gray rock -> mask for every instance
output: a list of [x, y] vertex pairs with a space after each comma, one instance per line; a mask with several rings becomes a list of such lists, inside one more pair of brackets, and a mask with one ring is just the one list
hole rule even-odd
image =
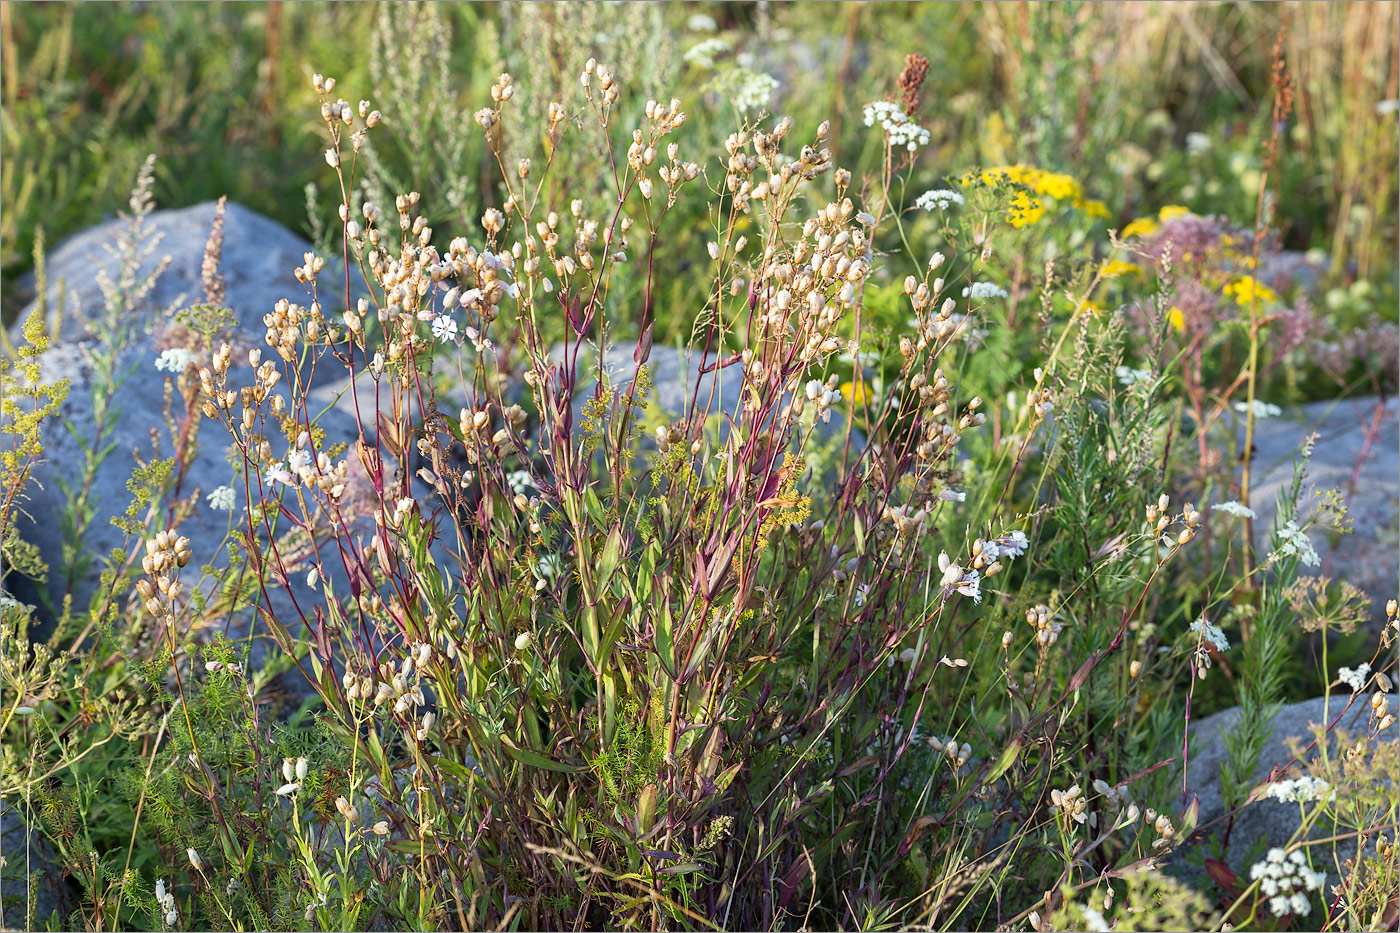
[[1316, 292], [1321, 281], [1331, 265], [1329, 256], [1293, 250], [1265, 251], [1259, 258], [1259, 269], [1258, 278], [1274, 290], [1285, 293], [1295, 286], [1306, 292]]
[[55, 891], [64, 892], [61, 867], [51, 858], [53, 852], [41, 839], [38, 833], [28, 831], [18, 811], [7, 801], [0, 815], [0, 842], [3, 846], [5, 865], [3, 869], [3, 905], [0, 909], [0, 926], [5, 930], [58, 929], [63, 923]]
[[[226, 207], [221, 271], [225, 281], [228, 307], [237, 315], [236, 333], [257, 341], [251, 346], [264, 346], [262, 318], [281, 297], [306, 302], [306, 289], [292, 274], [311, 247], [306, 240], [269, 218], [231, 201]], [[100, 269], [115, 279], [119, 265], [115, 243], [128, 222], [118, 218], [72, 236], [47, 255], [49, 331], [63, 341], [89, 339], [84, 321], [100, 314], [105, 300], [97, 278]], [[142, 257], [137, 278], [145, 279], [168, 256], [170, 265], [139, 305], [144, 314], [202, 301], [201, 263], [215, 213], [215, 202], [207, 202], [187, 208], [153, 212], [144, 225], [154, 249]], [[66, 296], [61, 321], [57, 301], [61, 288]], [[336, 283], [328, 265], [321, 277], [325, 283]], [[27, 318], [34, 305], [23, 311], [14, 328]]]
[[[170, 262], [148, 293], [134, 301], [123, 317], [133, 336], [114, 353], [117, 385], [106, 405], [112, 450], [94, 471], [86, 497], [95, 510], [78, 543], [93, 565], [69, 581], [64, 575], [63, 533], [56, 517], [66, 512], [64, 485], [82, 482], [85, 442], [93, 445], [99, 409], [92, 393], [103, 383], [94, 361], [107, 346], [104, 336], [84, 324], [104, 309], [96, 272], [100, 267], [115, 279], [118, 259], [105, 247], [113, 246], [126, 221], [113, 221], [73, 237], [51, 253], [48, 260], [49, 309], [57, 309], [60, 284], [79, 302], [66, 301], [62, 320], [52, 316], [49, 329], [59, 337], [42, 359], [44, 381], [68, 378], [72, 384], [58, 420], [45, 426], [45, 460], [36, 467], [17, 525], [22, 536], [37, 546], [50, 568], [48, 612], [40, 612], [50, 623], [66, 592], [72, 594], [75, 611], [87, 610], [97, 589], [99, 571], [113, 548], [136, 545], [108, 520], [123, 513], [132, 497], [126, 486], [138, 461], [170, 456], [175, 445], [167, 425], [166, 380], [173, 375], [154, 368], [161, 350], [186, 346], [187, 338], [171, 313], [202, 299], [201, 265], [215, 207], [211, 202], [182, 210], [155, 212], [147, 220], [147, 232], [162, 235], [154, 250], [142, 259], [143, 272], [154, 270], [166, 255]], [[226, 283], [226, 304], [237, 318], [229, 337], [239, 380], [247, 380], [246, 350], [265, 346], [263, 317], [282, 297], [307, 302], [307, 289], [293, 276], [310, 244], [276, 223], [241, 206], [230, 203], [226, 213], [221, 271]], [[194, 409], [189, 421], [198, 427], [196, 454], [186, 470], [176, 477], [176, 497], [199, 494], [192, 513], [179, 527], [192, 541], [194, 557], [182, 577], [192, 582], [205, 562], [225, 567], [227, 513], [210, 508], [206, 494], [220, 485], [239, 486], [225, 454], [231, 441], [226, 431]], [[298, 620], [310, 594], [302, 568], [290, 588], [278, 588], [269, 605], [288, 625]], [[332, 441], [355, 439], [353, 420], [332, 409], [320, 421]], [[43, 607], [38, 591], [13, 578], [9, 582], [18, 598]], [[178, 388], [171, 387], [174, 416], [184, 418], [187, 411]], [[230, 635], [247, 634], [249, 618], [230, 618]], [[339, 565], [332, 546], [322, 541], [330, 564]], [[31, 305], [15, 325], [14, 338], [32, 309]]]
[[[1314, 432], [1320, 435], [1307, 468], [1298, 512], [1300, 521], [1314, 512], [1318, 494], [1337, 487], [1346, 495], [1354, 533], [1327, 540], [1320, 528], [1310, 533], [1323, 565], [1318, 568], [1303, 568], [1303, 573], [1319, 573], [1355, 584], [1372, 599], [1372, 622], [1379, 633], [1386, 601], [1396, 597], [1400, 581], [1400, 504], [1400, 399], [1360, 398], [1304, 404], [1298, 414], [1256, 422], [1252, 507], [1260, 514], [1256, 524], [1257, 546], [1266, 554], [1278, 496], [1291, 488], [1294, 460], [1307, 435]], [[1243, 422], [1237, 427], [1242, 442]]]
[[[1328, 725], [1355, 735], [1364, 734], [1370, 712], [1369, 693], [1360, 696], [1349, 711], [1343, 713], [1351, 696], [1344, 692], [1327, 698], [1319, 697], [1282, 707], [1273, 719], [1271, 735], [1264, 744], [1251, 775], [1251, 788], [1265, 781], [1276, 767], [1282, 771], [1293, 759], [1288, 740], [1297, 738], [1301, 749], [1313, 742], [1312, 724]], [[1192, 724], [1190, 732], [1190, 749], [1186, 772], [1186, 786], [1200, 798], [1199, 826], [1204, 827], [1226, 816], [1221, 785], [1222, 768], [1228, 759], [1224, 737], [1235, 728], [1241, 713], [1237, 706]], [[1264, 847], [1285, 846], [1300, 824], [1299, 805], [1269, 798], [1247, 804], [1236, 814], [1230, 837], [1231, 842], [1226, 861], [1237, 874], [1249, 868], [1245, 860], [1262, 839]], [[1385, 741], [1396, 742], [1398, 732], [1393, 726], [1386, 734]], [[1224, 832], [1224, 821], [1208, 830], [1218, 836]], [[1305, 755], [1306, 760], [1315, 759], [1321, 750], [1314, 748]], [[1329, 750], [1336, 747], [1335, 733], [1329, 732]], [[1325, 827], [1316, 827], [1316, 835], [1326, 835]]]

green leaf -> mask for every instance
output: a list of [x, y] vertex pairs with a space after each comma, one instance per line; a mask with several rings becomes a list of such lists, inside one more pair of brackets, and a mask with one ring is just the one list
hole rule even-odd
[[575, 773], [584, 770], [581, 765], [569, 765], [549, 758], [538, 752], [518, 746], [506, 736], [502, 734], [501, 739], [502, 745], [508, 755], [520, 763], [545, 770], [564, 773]]

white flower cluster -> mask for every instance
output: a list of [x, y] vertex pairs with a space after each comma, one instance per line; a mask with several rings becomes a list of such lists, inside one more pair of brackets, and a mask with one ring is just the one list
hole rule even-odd
[[1150, 369], [1137, 369], [1122, 365], [1115, 367], [1115, 373], [1120, 384], [1128, 387], [1138, 383], [1150, 382], [1152, 378], [1152, 373]]
[[930, 139], [930, 134], [928, 130], [912, 122], [898, 105], [889, 101], [876, 101], [864, 107], [864, 122], [867, 127], [871, 127], [878, 123], [887, 136], [892, 147], [897, 148], [903, 147], [910, 152], [916, 152], [918, 147], [927, 145]]
[[1294, 520], [1290, 520], [1276, 533], [1280, 543], [1278, 548], [1269, 555], [1269, 563], [1284, 557], [1296, 555], [1301, 563], [1306, 566], [1320, 566], [1320, 558], [1307, 535]]
[[176, 907], [174, 895], [167, 891], [164, 879], [159, 879], [156, 884], [155, 891], [156, 897], [159, 907], [164, 913], [164, 919], [167, 926], [174, 926], [178, 921], [178, 914]]
[[186, 348], [171, 348], [163, 351], [154, 364], [157, 370], [175, 373], [182, 373], [194, 362], [194, 354]]
[[975, 282], [962, 290], [963, 297], [972, 299], [974, 301], [1008, 297], [1008, 292], [994, 283], [986, 282]]
[[1279, 406], [1256, 400], [1251, 405], [1244, 402], [1235, 402], [1233, 408], [1241, 414], [1252, 412], [1256, 419], [1264, 419], [1282, 416], [1282, 410]]
[[1208, 621], [1204, 615], [1190, 624], [1190, 631], [1198, 635], [1200, 639], [1214, 647], [1222, 653], [1230, 649], [1229, 642], [1222, 629]]
[[717, 37], [711, 37], [700, 41], [685, 52], [682, 57], [685, 62], [698, 65], [705, 68], [713, 68], [716, 57], [731, 50], [732, 46], [728, 41]]
[[1369, 663], [1364, 662], [1356, 668], [1343, 667], [1339, 669], [1338, 676], [1339, 681], [1349, 687], [1353, 693], [1359, 693], [1363, 691], [1370, 678], [1371, 670]]
[[749, 71], [745, 69], [738, 69], [734, 77], [734, 89], [732, 95], [732, 101], [736, 109], [743, 113], [747, 113], [759, 110], [769, 105], [773, 93], [779, 86], [778, 80], [769, 74]]
[[965, 198], [961, 193], [951, 189], [936, 189], [925, 192], [915, 200], [915, 206], [926, 211], [939, 210], [945, 210], [952, 204], [965, 204]]
[[1263, 794], [1264, 798], [1270, 798], [1289, 803], [1304, 803], [1329, 800], [1334, 796], [1334, 791], [1329, 783], [1318, 778], [1306, 775], [1296, 779], [1281, 781], [1270, 784]]
[[206, 502], [212, 509], [220, 511], [231, 511], [235, 504], [235, 492], [229, 485], [221, 485], [210, 492], [206, 497]]
[[1244, 505], [1237, 501], [1228, 501], [1212, 507], [1212, 512], [1220, 512], [1237, 517], [1253, 519], [1257, 519], [1258, 515], [1254, 510]]
[[1269, 850], [1264, 860], [1256, 863], [1250, 869], [1250, 879], [1260, 881], [1260, 890], [1269, 900], [1270, 910], [1277, 916], [1288, 914], [1304, 916], [1310, 912], [1311, 902], [1306, 892], [1320, 890], [1326, 882], [1326, 872], [1313, 872], [1308, 868], [1306, 859], [1302, 851], [1296, 850], [1286, 855], [1283, 849], [1275, 847]]

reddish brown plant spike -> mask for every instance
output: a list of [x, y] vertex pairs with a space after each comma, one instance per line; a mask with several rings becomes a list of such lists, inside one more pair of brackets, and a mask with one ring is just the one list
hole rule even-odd
[[921, 103], [920, 94], [921, 87], [927, 76], [930, 65], [926, 57], [917, 53], [906, 55], [905, 65], [898, 78], [897, 85], [901, 91], [900, 101], [906, 116], [913, 118], [917, 112]]

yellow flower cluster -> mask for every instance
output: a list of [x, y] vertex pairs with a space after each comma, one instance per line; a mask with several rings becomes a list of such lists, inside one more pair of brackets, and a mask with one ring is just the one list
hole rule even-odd
[[1154, 234], [1160, 229], [1161, 224], [1177, 218], [1192, 216], [1193, 212], [1189, 208], [1179, 205], [1167, 205], [1160, 209], [1156, 217], [1147, 216], [1134, 219], [1127, 224], [1121, 232], [1121, 238], [1146, 237]]
[[1223, 294], [1234, 299], [1237, 304], [1242, 307], [1247, 307], [1257, 298], [1258, 302], [1265, 304], [1279, 302], [1279, 295], [1273, 289], [1251, 277], [1244, 277], [1233, 280], [1224, 287]]
[[[1048, 197], [1060, 203], [1068, 203], [1095, 219], [1107, 219], [1111, 214], [1103, 201], [1085, 198], [1083, 187], [1078, 180], [1067, 174], [1047, 171], [1031, 165], [1017, 164], [984, 169], [980, 174], [981, 181], [989, 185], [1012, 183], [1024, 186], [1039, 197], [1034, 197], [1026, 191], [1019, 191], [1012, 197], [1007, 216], [1008, 222], [1017, 229], [1038, 222], [1044, 215], [1046, 208], [1040, 197]], [[970, 173], [962, 179], [966, 185], [980, 176]]]

